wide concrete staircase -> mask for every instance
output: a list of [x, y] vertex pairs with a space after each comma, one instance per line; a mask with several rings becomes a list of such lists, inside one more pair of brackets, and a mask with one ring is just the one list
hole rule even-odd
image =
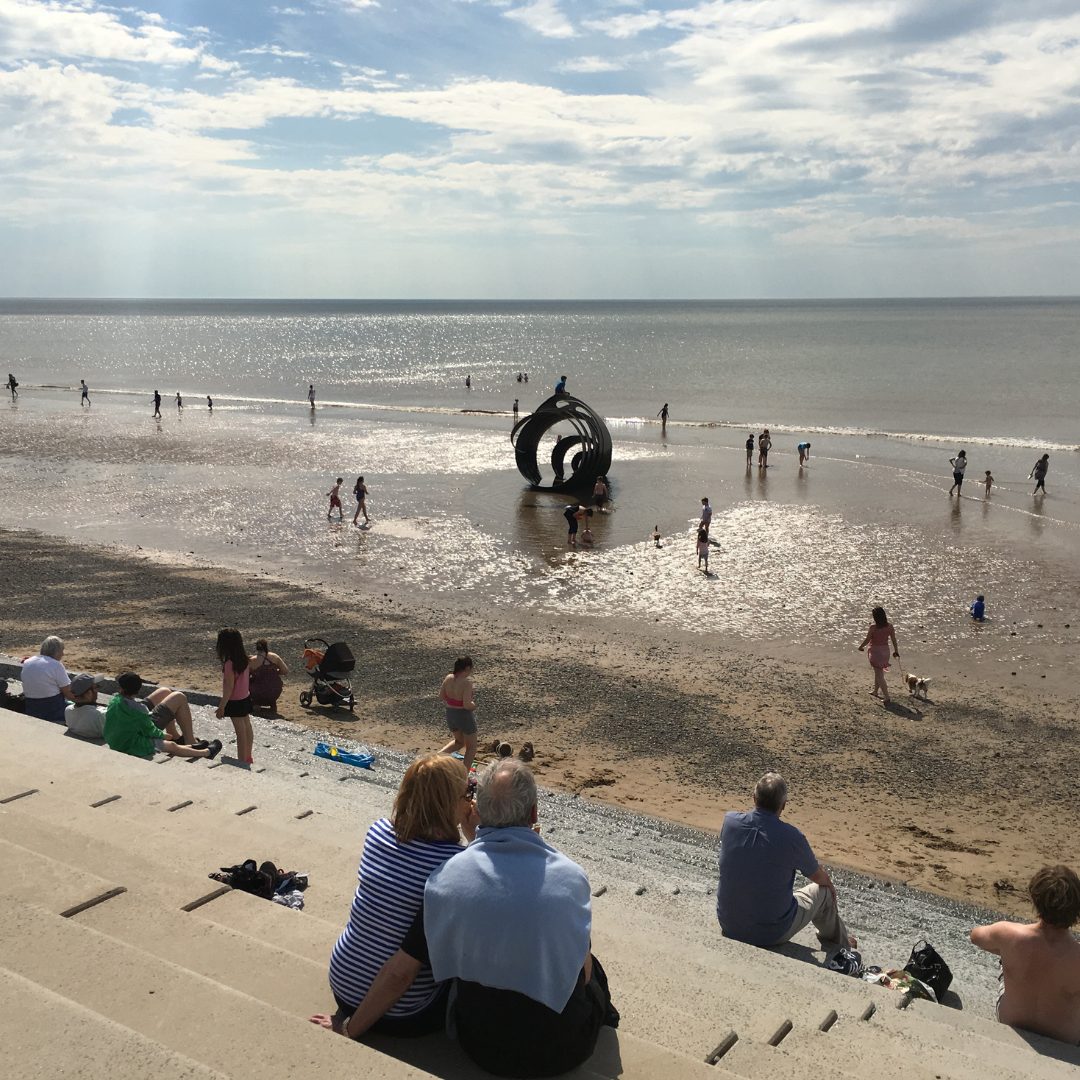
[[[0, 1073], [6, 1077], [300, 1077], [472, 1078], [483, 1075], [445, 1035], [403, 1041], [374, 1036], [355, 1044], [307, 1023], [309, 1013], [333, 1011], [326, 975], [329, 954], [348, 912], [364, 830], [390, 807], [388, 791], [368, 782], [343, 784], [328, 776], [249, 771], [217, 763], [162, 758], [146, 763], [63, 735], [63, 729], [0, 710], [0, 1016]], [[594, 951], [604, 962], [623, 1021], [619, 1031], [605, 1029], [595, 1056], [574, 1074], [584, 1080], [658, 1080], [859, 1077], [887, 1068], [917, 1080], [1041, 1077], [1080, 1080], [1080, 1051], [954, 1010], [919, 1002], [901, 1010], [901, 996], [772, 952], [692, 934], [629, 904], [614, 890], [594, 900]], [[297, 912], [215, 884], [207, 873], [248, 857], [311, 873], [305, 911]]]

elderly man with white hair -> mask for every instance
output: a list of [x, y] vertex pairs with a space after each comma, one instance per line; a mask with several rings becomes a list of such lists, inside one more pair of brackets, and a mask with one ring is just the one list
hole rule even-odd
[[477, 808], [481, 824], [473, 843], [432, 872], [425, 889], [424, 902], [400, 949], [385, 963], [342, 1033], [359, 1037], [403, 995], [424, 965], [430, 965], [435, 980], [455, 979], [448, 1009], [448, 1031], [477, 1065], [495, 1075], [510, 1077], [547, 1077], [570, 1071], [591, 1057], [602, 1025], [618, 1027], [619, 1017], [611, 1002], [604, 970], [591, 952], [591, 904], [588, 877], [581, 867], [542, 840], [537, 831], [537, 787], [530, 769], [518, 759], [502, 759], [487, 767], [477, 783]]
[[70, 688], [70, 679], [62, 661], [66, 644], [60, 637], [49, 635], [42, 644], [38, 655], [27, 658], [22, 665], [21, 679], [25, 701], [25, 710], [28, 715], [57, 723], [64, 723], [67, 703], [73, 698]]

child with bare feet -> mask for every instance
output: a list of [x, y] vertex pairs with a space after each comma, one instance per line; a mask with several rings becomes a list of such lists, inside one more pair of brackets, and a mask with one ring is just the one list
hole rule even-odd
[[338, 477], [330, 492], [326, 493], [330, 499], [330, 504], [327, 516], [330, 522], [333, 510], [336, 506], [339, 512], [339, 521], [343, 521], [343, 512], [340, 497], [340, 487], [343, 482], [343, 478]]
[[994, 479], [991, 474], [991, 470], [985, 470], [985, 496], [988, 498], [990, 494]]
[[661, 544], [661, 536], [658, 525], [654, 526], [653, 538], [654, 544], [656, 548], [660, 548]]
[[868, 659], [874, 671], [875, 683], [872, 695], [876, 697], [880, 696], [886, 704], [890, 701], [884, 673], [889, 670], [889, 643], [891, 639], [894, 658], [900, 658], [893, 626], [889, 623], [884, 607], [874, 607], [872, 613], [874, 622], [870, 627], [864, 640], [858, 648], [861, 652], [869, 645]]
[[445, 676], [437, 698], [445, 704], [447, 724], [454, 737], [440, 752], [446, 754], [461, 752], [466, 772], [470, 769], [475, 756], [477, 743], [477, 726], [475, 716], [474, 687], [472, 679], [473, 663], [469, 656], [463, 656], [455, 661], [453, 672]]
[[369, 517], [366, 508], [366, 498], [368, 491], [364, 482], [364, 477], [361, 475], [354, 486], [354, 494], [357, 501], [357, 509], [354, 515], [353, 523], [355, 526], [361, 511], [364, 515], [365, 519], [365, 523], [369, 523]]
[[593, 510], [580, 505], [569, 505], [564, 509], [563, 514], [568, 523], [568, 546], [576, 547], [579, 522], [583, 517], [593, 517]]
[[595, 542], [595, 539], [588, 522], [586, 524], [580, 535], [580, 541], [582, 545], [590, 547], [594, 546]]
[[697, 536], [697, 545], [698, 569], [702, 569], [702, 560], [704, 560], [704, 572], [708, 575], [708, 563], [710, 546], [708, 532], [703, 528], [699, 528]]

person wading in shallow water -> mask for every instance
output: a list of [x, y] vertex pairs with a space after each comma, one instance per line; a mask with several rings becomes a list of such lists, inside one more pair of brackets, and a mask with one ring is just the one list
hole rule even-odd
[[472, 680], [473, 663], [470, 657], [464, 656], [455, 661], [453, 672], [445, 676], [437, 698], [445, 703], [447, 724], [454, 737], [440, 752], [445, 754], [462, 753], [466, 772], [471, 768], [476, 753], [477, 737], [477, 726], [475, 716], [474, 688]]
[[874, 671], [875, 683], [872, 695], [876, 697], [881, 696], [886, 704], [890, 701], [884, 675], [889, 669], [889, 641], [891, 640], [893, 649], [892, 656], [899, 659], [899, 653], [893, 626], [889, 623], [884, 608], [879, 606], [874, 608], [872, 612], [874, 622], [870, 627], [864, 640], [858, 648], [861, 652], [869, 645], [868, 659]]

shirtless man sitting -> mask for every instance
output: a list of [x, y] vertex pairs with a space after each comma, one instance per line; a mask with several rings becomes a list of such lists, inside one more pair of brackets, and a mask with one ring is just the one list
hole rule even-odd
[[1041, 868], [1031, 879], [1027, 890], [1039, 919], [1033, 924], [1021, 924], [1005, 921], [973, 928], [970, 937], [973, 944], [1000, 957], [1002, 984], [997, 1003], [997, 1017], [1000, 1022], [1075, 1045], [1080, 1043], [1080, 946], [1069, 930], [1080, 918], [1080, 878], [1070, 869], [1062, 865]]

